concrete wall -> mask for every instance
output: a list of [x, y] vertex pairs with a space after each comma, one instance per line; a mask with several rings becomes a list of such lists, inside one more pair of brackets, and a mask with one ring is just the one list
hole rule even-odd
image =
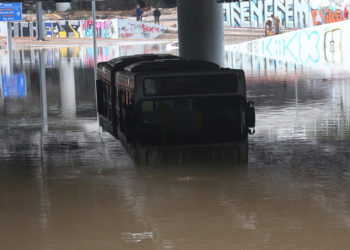
[[[96, 33], [98, 38], [115, 38], [113, 39], [122, 38], [137, 38], [141, 39], [154, 38], [164, 33], [167, 29], [166, 27], [149, 23], [140, 22], [124, 19], [108, 19], [106, 20], [97, 20], [96, 25]], [[93, 24], [92, 20], [71, 20], [67, 21], [61, 20], [56, 21], [45, 21], [44, 26], [45, 30], [43, 34], [47, 37], [72, 38], [93, 38]], [[37, 37], [37, 26], [36, 22], [12, 22], [12, 33], [14, 37]]]
[[149, 23], [139, 22], [131, 20], [123, 19], [119, 19], [118, 29], [119, 31], [119, 37], [122, 38], [146, 38], [153, 39], [166, 32], [167, 28], [168, 27], [153, 24]]
[[262, 57], [291, 62], [302, 65], [313, 65], [317, 64], [318, 66], [329, 65], [337, 65], [346, 67], [350, 67], [350, 48], [348, 44], [350, 40], [350, 20], [337, 22], [320, 26], [311, 27], [309, 28], [268, 37], [244, 43], [227, 46], [226, 49], [230, 51], [238, 51], [242, 53], [252, 54]]
[[341, 21], [343, 20], [343, 13], [344, 7], [348, 5], [348, 0], [313, 0], [309, 1], [305, 0], [253, 0], [251, 1], [246, 1], [231, 3], [227, 3], [223, 4], [223, 8], [224, 22], [226, 26], [243, 27], [263, 27], [264, 20], [272, 14], [279, 17], [281, 21], [281, 27], [294, 29], [295, 28], [302, 28]]
[[0, 36], [7, 37], [7, 23], [5, 22], [0, 22]]

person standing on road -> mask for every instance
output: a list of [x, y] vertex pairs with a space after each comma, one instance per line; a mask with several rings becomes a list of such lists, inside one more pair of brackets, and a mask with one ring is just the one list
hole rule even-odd
[[138, 21], [142, 21], [142, 15], [143, 13], [141, 8], [139, 4], [137, 4], [136, 11], [136, 20]]
[[349, 12], [347, 8], [348, 7], [345, 7], [343, 12], [343, 16], [344, 20], [347, 20], [349, 16]]
[[279, 34], [280, 32], [280, 19], [276, 16], [274, 16], [272, 15], [274, 22], [275, 34]]
[[267, 18], [264, 22], [265, 36], [269, 36], [272, 35], [272, 27], [273, 17], [271, 16]]
[[158, 25], [160, 24], [160, 19], [161, 13], [159, 9], [157, 8], [156, 8], [153, 13], [154, 19], [155, 24], [159, 24]]

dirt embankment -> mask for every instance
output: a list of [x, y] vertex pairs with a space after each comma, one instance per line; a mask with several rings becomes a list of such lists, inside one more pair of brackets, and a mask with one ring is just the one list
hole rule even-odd
[[[84, 20], [92, 18], [92, 11], [67, 11], [63, 12], [44, 13], [43, 18], [45, 20]], [[106, 19], [119, 18], [134, 19], [136, 15], [135, 14], [135, 10], [126, 10], [118, 11], [107, 10], [103, 11], [97, 11], [96, 14], [97, 19]], [[161, 14], [161, 20], [163, 19], [165, 20], [177, 18], [177, 8], [160, 8]], [[148, 21], [153, 21], [153, 14], [154, 8], [147, 8], [149, 9], [144, 9], [143, 14], [143, 20]], [[23, 21], [36, 21], [36, 14], [23, 14]]]
[[[85, 20], [92, 19], [92, 11], [67, 11], [65, 12], [45, 13], [43, 16], [43, 20]], [[166, 26], [168, 29], [168, 33], [174, 33], [165, 36], [174, 37], [177, 32], [177, 8], [160, 8], [161, 14], [160, 21], [160, 25]], [[136, 15], [135, 10], [128, 10], [116, 11], [107, 10], [103, 11], [97, 11], [96, 14], [97, 19], [107, 19], [120, 18], [136, 20]], [[153, 7], [148, 9], [144, 9], [142, 19], [142, 21], [147, 22], [154, 22], [153, 11], [154, 11]], [[23, 21], [36, 21], [36, 14], [23, 14]]]

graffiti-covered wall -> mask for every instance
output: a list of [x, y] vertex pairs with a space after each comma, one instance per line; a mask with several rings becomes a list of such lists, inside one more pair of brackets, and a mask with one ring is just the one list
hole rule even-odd
[[[48, 37], [73, 38], [89, 38], [93, 37], [93, 22], [90, 20], [73, 20], [69, 21], [55, 21], [45, 22], [45, 35]], [[112, 19], [110, 20], [100, 20], [96, 22], [96, 34], [98, 38], [118, 38], [118, 19]]]
[[281, 27], [290, 28], [303, 28], [309, 26], [309, 5], [307, 0], [253, 0], [251, 1], [246, 1], [231, 3], [227, 3], [223, 4], [224, 12], [224, 24], [228, 26], [243, 27], [263, 27], [265, 19], [273, 14], [281, 19]]
[[350, 60], [348, 56], [350, 53], [350, 47], [346, 45], [350, 39], [350, 20], [342, 22], [337, 22], [321, 26], [312, 27], [296, 31], [285, 33], [281, 35], [268, 37], [245, 43], [235, 45], [227, 46], [227, 50], [252, 54], [264, 57], [292, 62], [297, 64], [306, 65], [310, 64], [319, 66], [331, 64], [342, 65], [346, 66], [348, 68], [350, 64]]
[[227, 3], [223, 4], [224, 23], [226, 26], [243, 27], [258, 27], [262, 28], [267, 17], [273, 15], [278, 16], [281, 21], [281, 27], [294, 29], [299, 28], [303, 28], [323, 24], [327, 24], [344, 20], [344, 12], [345, 8], [349, 9], [350, 0], [269, 0], [254, 0], [250, 1], [244, 1], [232, 3]]
[[[153, 24], [124, 19], [110, 19], [106, 20], [98, 20], [96, 23], [96, 34], [98, 38], [137, 38], [142, 39], [151, 38], [155, 38], [165, 32], [167, 28], [163, 26]], [[44, 21], [45, 35], [46, 37], [67, 38], [93, 38], [93, 20], [70, 20], [68, 21], [62, 20], [56, 21]], [[36, 22], [12, 22], [12, 33], [14, 37], [37, 37], [37, 26]]]
[[344, 20], [344, 11], [346, 7], [348, 9], [350, 1], [348, 0], [311, 0], [310, 2], [310, 6], [312, 25], [328, 24], [331, 23]]
[[164, 33], [166, 33], [165, 32], [167, 28], [163, 26], [155, 25], [147, 23], [134, 21], [125, 19], [119, 19], [119, 37], [122, 38], [149, 38], [151, 39], [156, 37]]

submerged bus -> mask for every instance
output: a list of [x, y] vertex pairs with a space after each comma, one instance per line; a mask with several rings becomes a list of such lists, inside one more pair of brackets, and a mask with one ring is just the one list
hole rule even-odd
[[98, 110], [101, 127], [120, 140], [135, 161], [140, 164], [152, 165], [166, 161], [185, 163], [198, 160], [202, 160], [206, 162], [246, 162], [248, 151], [247, 142], [248, 134], [254, 132], [255, 120], [254, 104], [247, 101], [244, 71], [222, 68], [212, 62], [185, 59], [170, 55], [152, 55], [140, 55], [117, 58], [110, 61], [98, 64], [97, 90], [98, 102]]

